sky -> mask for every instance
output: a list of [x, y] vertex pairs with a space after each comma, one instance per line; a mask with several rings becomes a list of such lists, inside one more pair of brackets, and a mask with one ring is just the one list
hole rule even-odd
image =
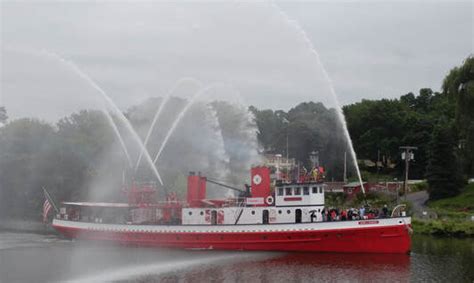
[[[225, 86], [210, 88], [206, 96], [222, 99], [236, 99], [259, 108], [288, 109], [303, 101], [320, 101], [330, 106], [336, 106], [329, 84], [333, 85], [339, 102], [344, 105], [366, 99], [392, 98], [427, 87], [439, 90], [444, 77], [451, 68], [459, 64], [473, 52], [474, 28], [473, 18], [474, 10], [473, 1], [383, 1], [237, 2], [94, 2], [90, 1], [58, 2], [1, 2], [1, 44], [0, 105], [6, 106], [10, 118], [33, 117], [54, 121], [80, 109], [102, 107], [103, 100], [96, 90], [58, 57], [71, 61], [95, 81], [113, 100], [123, 110], [150, 97], [163, 96], [182, 78], [195, 78], [205, 85], [218, 82]], [[175, 95], [192, 96], [197, 89], [191, 80], [182, 80], [183, 84], [176, 87]], [[326, 80], [323, 68], [327, 71], [330, 81]]]

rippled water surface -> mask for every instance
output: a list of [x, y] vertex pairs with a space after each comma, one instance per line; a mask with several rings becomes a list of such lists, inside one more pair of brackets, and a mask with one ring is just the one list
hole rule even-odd
[[0, 232], [0, 282], [44, 282], [61, 281], [86, 282], [251, 282], [361, 281], [381, 282], [392, 281], [405, 282], [409, 281], [474, 282], [474, 239], [441, 239], [417, 236], [413, 238], [413, 251], [410, 255], [344, 254], [233, 252], [203, 251], [189, 251], [137, 248], [69, 241], [52, 236], [29, 234]]

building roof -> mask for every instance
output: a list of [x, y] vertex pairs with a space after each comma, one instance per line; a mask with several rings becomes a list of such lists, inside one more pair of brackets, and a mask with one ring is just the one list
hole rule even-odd
[[[351, 182], [346, 184], [342, 187], [360, 187], [360, 182]], [[364, 188], [367, 183], [365, 182], [364, 182], [363, 181]]]

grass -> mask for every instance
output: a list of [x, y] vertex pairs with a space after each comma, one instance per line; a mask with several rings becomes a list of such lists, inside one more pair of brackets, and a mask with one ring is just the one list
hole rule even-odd
[[467, 185], [462, 193], [457, 196], [438, 200], [429, 202], [429, 207], [435, 209], [435, 210], [439, 209], [443, 210], [460, 211], [465, 211], [474, 210], [474, 183]]
[[474, 216], [474, 184], [469, 184], [463, 191], [462, 193], [457, 196], [428, 202], [428, 206], [438, 214], [438, 220], [429, 220], [413, 219], [412, 223], [415, 233], [420, 234], [426, 234], [440, 236], [474, 237], [474, 221], [469, 220], [473, 214]]
[[443, 220], [423, 220], [413, 219], [412, 222], [414, 233], [419, 234], [433, 235], [436, 236], [474, 237], [474, 222], [470, 221]]

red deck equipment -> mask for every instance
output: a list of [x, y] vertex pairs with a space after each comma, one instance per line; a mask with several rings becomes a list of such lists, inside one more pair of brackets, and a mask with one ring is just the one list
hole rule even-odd
[[201, 176], [199, 175], [201, 174], [195, 175], [195, 173], [191, 171], [188, 177], [187, 198], [187, 202], [190, 207], [203, 207], [203, 202], [202, 202], [206, 197], [206, 178]]
[[255, 206], [268, 206], [267, 199], [271, 196], [270, 183], [270, 168], [262, 166], [260, 167], [253, 167], [251, 170], [251, 192], [252, 198], [263, 198], [264, 201], [263, 204], [258, 204]]

